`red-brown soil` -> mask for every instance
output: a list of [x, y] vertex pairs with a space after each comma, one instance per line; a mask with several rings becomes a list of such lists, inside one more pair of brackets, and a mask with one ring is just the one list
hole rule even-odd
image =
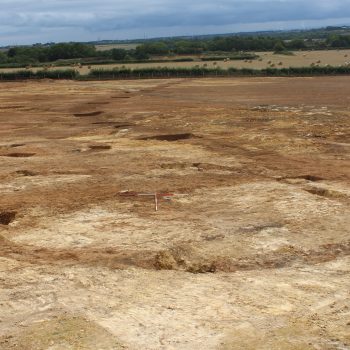
[[[49, 81], [3, 83], [0, 99], [0, 350], [75, 349], [348, 349], [350, 345], [349, 290], [350, 254], [350, 77], [323, 77], [319, 78], [273, 78], [118, 81], [98, 82]], [[120, 196], [121, 191], [149, 194], [157, 192], [175, 194], [167, 198], [160, 197], [159, 211], [155, 213], [153, 198], [145, 196]]]

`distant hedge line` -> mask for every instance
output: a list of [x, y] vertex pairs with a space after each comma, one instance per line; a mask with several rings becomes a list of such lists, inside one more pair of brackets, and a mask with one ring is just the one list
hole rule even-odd
[[327, 75], [341, 75], [350, 74], [350, 67], [312, 67], [278, 68], [269, 68], [260, 70], [245, 68], [240, 69], [234, 68], [223, 69], [217, 68], [198, 67], [188, 68], [171, 68], [165, 67], [151, 68], [127, 69], [97, 70], [93, 70], [84, 78], [91, 79], [118, 79], [135, 78], [184, 77], [188, 77], [233, 76], [304, 76]]
[[85, 66], [94, 65], [115, 64], [133, 64], [154, 63], [161, 63], [182, 62], [192, 62], [196, 60], [192, 58], [176, 58], [178, 59], [173, 59], [143, 60], [117, 60], [119, 61], [113, 60], [93, 61], [81, 61], [81, 65]]
[[79, 73], [72, 69], [67, 70], [40, 70], [36, 72], [29, 70], [25, 70], [13, 72], [0, 72], [0, 80], [16, 80], [39, 79], [76, 79], [79, 77]]
[[80, 75], [78, 71], [72, 69], [66, 70], [42, 70], [35, 72], [28, 70], [14, 72], [0, 73], [0, 80], [7, 81], [16, 80], [39, 79], [64, 79], [87, 80], [122, 79], [128, 79], [165, 78], [188, 77], [217, 77], [244, 76], [311, 76], [334, 75], [346, 75], [350, 74], [350, 67], [341, 66], [343, 67], [304, 67], [282, 68], [269, 68], [260, 70], [245, 68], [241, 69], [233, 68], [224, 69], [218, 68], [199, 67], [185, 68], [155, 67], [132, 69], [128, 68], [124, 68], [105, 70], [104, 69], [92, 70], [86, 75]]
[[[226, 55], [220, 56], [207, 56], [199, 58], [186, 57], [163, 59], [127, 59], [123, 60], [105, 59], [88, 58], [82, 59], [74, 59], [58, 60], [54, 62], [54, 66], [58, 67], [74, 65], [80, 65], [87, 66], [113, 64], [121, 64], [154, 63], [186, 62], [205, 61], [222, 61], [228, 58], [231, 60], [253, 60], [259, 58], [259, 56], [254, 54], [249, 53], [245, 53], [232, 55], [227, 55], [227, 52]], [[8, 62], [6, 63], [0, 63], [0, 68], [25, 68], [29, 66], [33, 68], [34, 67], [44, 67], [48, 65], [48, 63], [40, 63], [38, 62], [30, 64], [26, 63], [14, 63]]]
[[227, 59], [227, 58], [230, 60], [254, 60], [259, 58], [259, 55], [248, 53], [241, 53], [243, 54], [230, 55], [216, 56], [212, 56], [202, 57], [201, 60], [204, 61], [223, 61]]

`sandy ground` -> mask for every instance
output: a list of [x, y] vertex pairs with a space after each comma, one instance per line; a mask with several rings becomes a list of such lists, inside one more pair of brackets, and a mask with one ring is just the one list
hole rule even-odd
[[[77, 67], [72, 67], [68, 66], [64, 67], [56, 67], [50, 68], [51, 70], [60, 69], [65, 69], [74, 68], [84, 75], [89, 73], [90, 69], [109, 69], [125, 67], [132, 69], [138, 68], [161, 67], [170, 67], [181, 68], [186, 67], [188, 68], [198, 66], [212, 68], [216, 66], [225, 69], [232, 67], [237, 68], [245, 68], [262, 69], [270, 67], [278, 68], [295, 67], [305, 67], [313, 65], [324, 66], [330, 65], [333, 66], [345, 66], [350, 64], [350, 50], [332, 50], [328, 51], [296, 51], [292, 56], [276, 54], [272, 52], [256, 52], [256, 54], [260, 56], [259, 60], [248, 61], [243, 60], [224, 62], [225, 61], [211, 62], [203, 62], [198, 60], [193, 62], [146, 63], [128, 64], [118, 64], [94, 65], [89, 68], [89, 66]], [[19, 69], [0, 69], [0, 71], [12, 72], [13, 71], [23, 70], [23, 68]], [[31, 68], [31, 70], [36, 71], [40, 70], [42, 68]]]
[[[255, 349], [350, 350], [350, 182], [349, 76], [322, 78], [269, 78], [86, 82], [48, 81], [1, 84], [0, 104], [0, 350], [123, 349], [216, 350]], [[176, 194], [168, 200], [161, 199], [156, 213], [152, 197], [120, 197], [121, 190], [142, 193], [166, 192]]]

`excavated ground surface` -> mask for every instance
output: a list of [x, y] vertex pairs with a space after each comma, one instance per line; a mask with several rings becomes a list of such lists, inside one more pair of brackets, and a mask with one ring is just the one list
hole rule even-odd
[[[59, 81], [3, 83], [0, 103], [0, 349], [46, 350], [75, 349], [175, 349], [182, 350], [205, 349], [276, 349], [350, 349], [350, 107], [350, 77], [321, 78], [270, 78], [85, 82]], [[121, 191], [176, 193], [174, 197], [160, 199], [159, 211], [155, 212], [152, 197], [120, 196]]]

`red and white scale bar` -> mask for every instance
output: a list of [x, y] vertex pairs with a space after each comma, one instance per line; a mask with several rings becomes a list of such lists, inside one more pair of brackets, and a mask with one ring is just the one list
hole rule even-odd
[[171, 193], [156, 193], [158, 192], [152, 193], [141, 193], [130, 191], [122, 191], [124, 192], [120, 192], [119, 195], [125, 197], [138, 197], [136, 196], [143, 197], [152, 197], [154, 198], [155, 206], [155, 211], [158, 211], [159, 209], [159, 199], [162, 198], [169, 198], [174, 196], [177, 194]]

